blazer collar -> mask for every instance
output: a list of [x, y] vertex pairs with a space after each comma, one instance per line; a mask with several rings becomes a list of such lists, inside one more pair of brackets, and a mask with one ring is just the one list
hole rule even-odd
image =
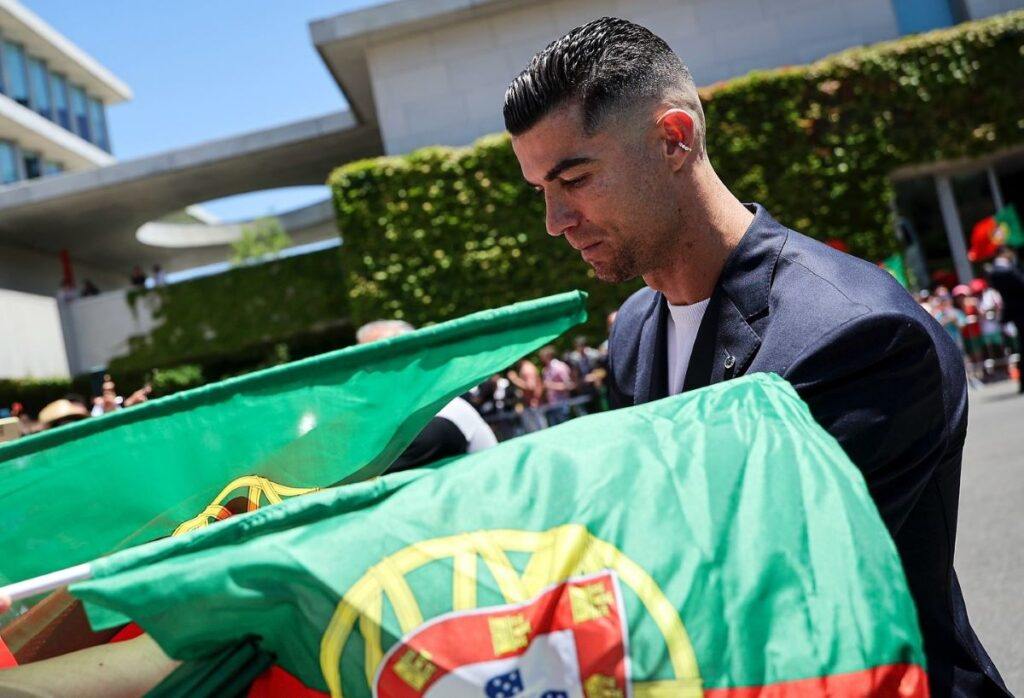
[[730, 299], [741, 317], [749, 323], [764, 315], [768, 310], [771, 285], [779, 255], [787, 237], [788, 230], [780, 224], [758, 203], [746, 205], [754, 214], [754, 218], [740, 242], [727, 259], [716, 286], [716, 292], [720, 290]]
[[754, 214], [754, 218], [740, 242], [727, 259], [713, 293], [697, 336], [684, 382], [684, 390], [699, 388], [743, 374], [759, 349], [765, 320], [768, 314], [770, 291], [777, 261], [789, 231], [773, 219], [760, 204], [747, 205]]

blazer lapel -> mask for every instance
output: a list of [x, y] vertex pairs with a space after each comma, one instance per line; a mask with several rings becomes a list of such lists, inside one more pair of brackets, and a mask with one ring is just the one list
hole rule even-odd
[[667, 308], [663, 294], [657, 293], [655, 299], [654, 306], [647, 315], [641, 330], [640, 339], [639, 356], [650, 356], [653, 360], [639, 363], [634, 386], [634, 404], [640, 404], [666, 397], [668, 393], [667, 378], [667, 347], [666, 343], [667, 321]]
[[760, 205], [754, 205], [755, 218], [738, 246], [727, 261], [712, 296], [698, 332], [684, 382], [684, 391], [703, 387], [744, 374], [761, 346], [761, 336], [767, 321], [770, 289], [776, 263], [788, 232], [770, 217]]

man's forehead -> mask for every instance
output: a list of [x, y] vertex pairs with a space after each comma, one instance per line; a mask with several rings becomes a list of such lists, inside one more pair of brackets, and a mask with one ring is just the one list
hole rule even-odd
[[593, 138], [584, 133], [582, 115], [578, 105], [571, 103], [559, 107], [548, 113], [529, 129], [523, 133], [512, 137], [512, 144], [525, 176], [533, 181], [540, 181], [548, 170], [562, 160], [587, 156], [585, 151], [593, 147]]

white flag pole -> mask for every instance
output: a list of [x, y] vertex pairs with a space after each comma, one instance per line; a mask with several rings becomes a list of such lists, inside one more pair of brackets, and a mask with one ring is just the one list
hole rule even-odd
[[91, 563], [85, 563], [8, 585], [0, 588], [0, 598], [5, 597], [12, 602], [54, 590], [75, 582], [90, 579], [92, 575]]

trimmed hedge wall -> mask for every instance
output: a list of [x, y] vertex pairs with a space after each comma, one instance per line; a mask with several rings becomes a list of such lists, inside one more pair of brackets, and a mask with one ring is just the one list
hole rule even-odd
[[[842, 239], [852, 252], [875, 262], [895, 251], [889, 173], [906, 165], [977, 156], [1024, 143], [1024, 11], [866, 48], [853, 49], [807, 66], [755, 73], [704, 89], [708, 152], [720, 176], [742, 200], [758, 200], [785, 224], [820, 239]], [[597, 282], [574, 250], [545, 234], [543, 201], [524, 184], [507, 136], [495, 135], [464, 149], [426, 148], [404, 156], [361, 161], [338, 168], [329, 178], [341, 233], [351, 313], [356, 324], [378, 317], [400, 317], [419, 325], [570, 288], [583, 288], [591, 294], [591, 335], [603, 333], [604, 313], [614, 308], [636, 285], [612, 286]]]
[[128, 355], [112, 360], [109, 371], [116, 376], [195, 363], [202, 367], [201, 376], [211, 380], [352, 343], [353, 333], [349, 322], [338, 248], [280, 259], [256, 265], [238, 267], [224, 273], [129, 294], [129, 304], [149, 303], [159, 326], [149, 334], [130, 338]]

